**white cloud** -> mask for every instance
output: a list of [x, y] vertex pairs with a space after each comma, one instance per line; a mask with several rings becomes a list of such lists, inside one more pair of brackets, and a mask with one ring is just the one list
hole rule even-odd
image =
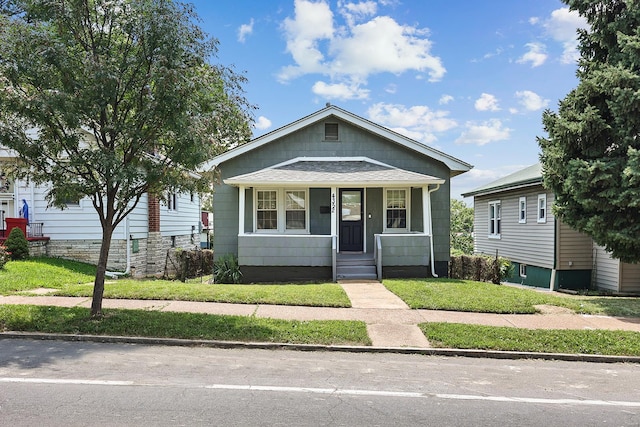
[[543, 65], [546, 60], [548, 56], [546, 53], [546, 47], [543, 43], [533, 42], [525, 45], [529, 50], [521, 57], [516, 61], [523, 64], [530, 62], [532, 67], [537, 67]]
[[563, 53], [561, 62], [566, 63], [575, 63], [579, 58], [577, 34], [576, 32], [578, 28], [587, 30], [589, 26], [585, 18], [580, 16], [577, 11], [570, 11], [567, 7], [554, 10], [551, 14], [550, 18], [544, 21], [543, 25], [548, 34], [556, 41], [562, 44], [563, 48]]
[[519, 103], [528, 111], [535, 111], [540, 110], [548, 106], [549, 100], [543, 98], [535, 92], [527, 90], [522, 91], [517, 91], [514, 96], [519, 99]]
[[439, 102], [440, 105], [445, 105], [449, 103], [454, 100], [454, 97], [450, 95], [446, 94], [444, 94], [440, 97]]
[[530, 19], [529, 17], [529, 22], [532, 26], [533, 25], [537, 24], [540, 20], [540, 18], [538, 17], [531, 17]]
[[397, 85], [392, 83], [386, 86], [384, 90], [386, 90], [384, 91], [391, 94], [395, 94], [397, 91]]
[[345, 18], [349, 26], [353, 26], [356, 21], [361, 21], [376, 14], [377, 10], [377, 3], [373, 1], [367, 1], [355, 3], [339, 1], [338, 6], [340, 14]]
[[500, 109], [498, 105], [498, 100], [494, 95], [486, 93], [482, 93], [480, 97], [475, 102], [475, 109], [478, 111], [499, 111]]
[[465, 126], [466, 130], [461, 135], [455, 142], [458, 144], [476, 144], [480, 146], [487, 144], [491, 142], [499, 141], [508, 139], [510, 136], [511, 129], [503, 127], [502, 122], [497, 119], [493, 119], [481, 123], [471, 122], [467, 122]]
[[312, 90], [314, 94], [321, 96], [327, 99], [349, 100], [358, 99], [368, 99], [370, 91], [366, 89], [362, 89], [358, 84], [349, 85], [342, 83], [330, 84], [320, 81], [318, 81], [313, 85]]
[[426, 106], [416, 106], [408, 107], [397, 104], [376, 103], [369, 108], [367, 112], [369, 119], [404, 135], [421, 142], [429, 143], [435, 141], [437, 138], [435, 134], [444, 132], [457, 127], [457, 122], [448, 117], [449, 112], [440, 110], [434, 111]]
[[319, 48], [319, 41], [332, 38], [334, 34], [333, 15], [328, 4], [322, 1], [315, 3], [304, 0], [295, 0], [295, 19], [286, 18], [283, 23], [287, 44], [287, 50], [292, 56], [297, 65], [285, 67], [280, 74], [280, 79], [286, 81], [307, 73], [323, 72], [324, 68], [324, 56]]
[[267, 118], [263, 116], [260, 116], [256, 121], [253, 126], [257, 129], [260, 130], [264, 130], [270, 128], [272, 125], [272, 121]]
[[410, 70], [427, 74], [430, 81], [437, 81], [443, 78], [446, 71], [439, 57], [433, 56], [427, 30], [413, 26], [400, 24], [389, 16], [373, 16], [377, 11], [376, 3], [371, 0], [357, 3], [340, 1], [337, 6], [340, 16], [344, 17], [346, 26], [341, 26], [335, 22], [334, 15], [326, 1], [295, 0], [295, 12], [293, 18], [289, 17], [285, 19], [282, 26], [287, 42], [287, 52], [291, 54], [294, 63], [281, 69], [278, 78], [282, 83], [306, 74], [322, 74], [330, 77], [333, 83], [341, 83], [347, 86], [364, 85], [370, 75], [380, 73], [400, 74]]
[[238, 40], [240, 43], [244, 43], [246, 39], [246, 36], [251, 35], [253, 32], [254, 19], [252, 18], [248, 24], [243, 24], [239, 27], [238, 32]]

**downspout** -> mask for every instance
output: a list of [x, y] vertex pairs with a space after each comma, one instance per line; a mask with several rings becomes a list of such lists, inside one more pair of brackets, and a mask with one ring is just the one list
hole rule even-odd
[[434, 248], [434, 244], [433, 242], [434, 238], [433, 233], [433, 223], [431, 209], [431, 193], [435, 192], [440, 188], [440, 184], [436, 184], [435, 188], [431, 190], [427, 189], [427, 206], [429, 221], [429, 230], [428, 230], [430, 238], [430, 257], [431, 271], [432, 277], [436, 278], [439, 277], [435, 272]]
[[125, 224], [124, 231], [126, 243], [126, 268], [124, 272], [116, 272], [106, 271], [104, 275], [114, 278], [130, 274], [131, 264], [131, 237], [129, 232], [130, 228], [129, 221], [129, 215], [125, 219]]

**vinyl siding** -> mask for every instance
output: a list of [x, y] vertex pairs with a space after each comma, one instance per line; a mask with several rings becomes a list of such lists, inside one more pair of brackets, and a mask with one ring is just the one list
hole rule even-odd
[[[499, 255], [518, 263], [536, 266], [550, 269], [554, 267], [554, 218], [550, 208], [553, 202], [553, 195], [547, 192], [540, 186], [532, 189], [509, 191], [491, 195], [476, 196], [474, 202], [474, 251], [479, 254], [495, 255], [497, 249]], [[490, 238], [488, 227], [489, 211], [488, 202], [501, 201], [501, 238]], [[546, 223], [537, 223], [537, 195], [547, 193], [547, 216]], [[525, 224], [519, 223], [519, 197], [527, 197], [527, 220]]]
[[286, 235], [252, 235], [239, 236], [238, 253], [238, 260], [240, 265], [253, 266], [332, 266], [332, 236]]
[[640, 264], [636, 264], [620, 263], [621, 275], [621, 279], [620, 292], [625, 293], [640, 293]]
[[576, 231], [561, 221], [557, 221], [557, 259], [556, 268], [559, 270], [590, 270], [593, 264], [592, 253], [592, 239], [587, 235]]
[[198, 233], [200, 221], [200, 215], [199, 196], [196, 194], [193, 195], [193, 201], [191, 201], [191, 197], [189, 193], [180, 193], [177, 199], [177, 209], [169, 211], [164, 203], [160, 205], [160, 232], [163, 237], [185, 235], [191, 235], [193, 225], [195, 228], [195, 233]]
[[611, 256], [603, 247], [594, 245], [595, 271], [594, 276], [596, 287], [614, 292], [619, 292], [619, 272], [620, 264], [619, 260], [611, 257]]

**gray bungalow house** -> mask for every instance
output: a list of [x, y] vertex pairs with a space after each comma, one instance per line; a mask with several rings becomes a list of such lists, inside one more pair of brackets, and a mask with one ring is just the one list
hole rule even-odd
[[474, 196], [474, 252], [491, 255], [496, 253], [511, 260], [515, 266], [513, 274], [507, 281], [538, 287], [577, 289], [593, 286], [617, 294], [640, 294], [640, 265], [623, 263], [613, 258], [601, 247], [595, 244], [589, 236], [574, 230], [555, 217], [551, 209], [555, 195], [543, 187], [541, 165], [536, 164], [464, 194], [464, 197]]
[[471, 165], [330, 104], [321, 110], [215, 157], [206, 167], [216, 167], [221, 178], [214, 191], [214, 230], [213, 247], [217, 258], [230, 252], [237, 255], [244, 282], [292, 280], [336, 280], [342, 278], [375, 278], [398, 276], [446, 275], [449, 257], [450, 195], [450, 178], [470, 170]]

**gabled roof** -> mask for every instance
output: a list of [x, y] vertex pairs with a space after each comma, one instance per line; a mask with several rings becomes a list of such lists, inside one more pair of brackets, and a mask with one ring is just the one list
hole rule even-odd
[[539, 185], [542, 183], [542, 175], [541, 164], [538, 163], [504, 177], [466, 193], [462, 194], [463, 197], [482, 195], [494, 193], [507, 190]]
[[397, 168], [365, 157], [343, 158], [307, 158], [301, 157], [250, 173], [225, 179], [224, 183], [229, 185], [262, 186], [311, 186], [322, 185], [347, 186], [351, 185], [366, 186], [418, 186], [444, 183], [443, 179]]
[[473, 166], [454, 157], [418, 142], [382, 126], [335, 106], [329, 104], [324, 108], [318, 111], [280, 128], [250, 141], [215, 157], [204, 165], [203, 169], [209, 169], [229, 160], [248, 152], [331, 116], [336, 117], [346, 122], [380, 136], [393, 142], [444, 163], [451, 171], [452, 177], [470, 170]]

